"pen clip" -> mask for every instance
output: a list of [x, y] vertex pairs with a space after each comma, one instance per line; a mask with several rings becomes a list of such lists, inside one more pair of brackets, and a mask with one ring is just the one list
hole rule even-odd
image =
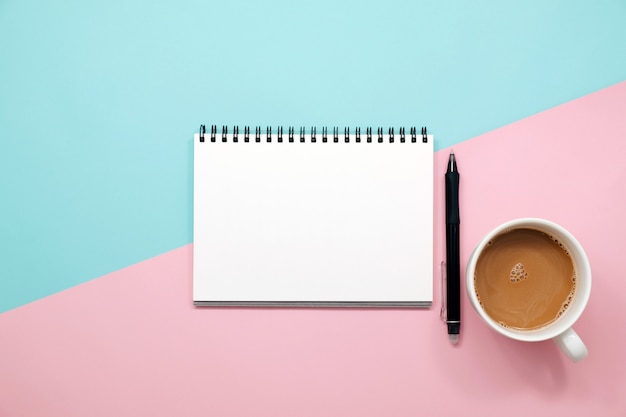
[[447, 266], [445, 261], [441, 261], [440, 267], [441, 279], [441, 301], [442, 299], [440, 314], [440, 319], [445, 322], [447, 319], [447, 296], [446, 292], [447, 270]]

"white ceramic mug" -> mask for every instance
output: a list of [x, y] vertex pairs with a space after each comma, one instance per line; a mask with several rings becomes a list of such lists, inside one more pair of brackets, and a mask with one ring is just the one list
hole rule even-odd
[[[552, 339], [570, 359], [576, 362], [585, 358], [588, 353], [586, 346], [572, 327], [581, 315], [587, 304], [590, 295], [592, 279], [590, 265], [587, 257], [582, 246], [567, 230], [551, 221], [537, 218], [521, 218], [504, 223], [491, 230], [479, 243], [470, 256], [466, 270], [466, 289], [470, 300], [473, 307], [485, 322], [493, 329], [503, 335], [516, 340], [528, 342], [534, 342]], [[569, 306], [559, 318], [545, 326], [535, 330], [517, 330], [505, 327], [492, 319], [481, 306], [475, 290], [474, 281], [476, 264], [482, 252], [492, 239], [501, 234], [515, 229], [535, 229], [555, 237], [566, 247], [573, 261], [576, 275], [576, 287], [573, 299]]]

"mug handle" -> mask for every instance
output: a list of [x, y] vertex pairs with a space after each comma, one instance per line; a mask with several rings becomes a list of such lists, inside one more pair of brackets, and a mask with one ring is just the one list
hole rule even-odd
[[582, 340], [571, 327], [553, 339], [566, 356], [570, 358], [574, 362], [580, 361], [588, 356], [588, 351]]

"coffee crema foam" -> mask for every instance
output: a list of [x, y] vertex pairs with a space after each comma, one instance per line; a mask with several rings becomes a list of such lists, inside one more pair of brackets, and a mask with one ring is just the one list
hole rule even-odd
[[556, 320], [567, 310], [574, 296], [576, 287], [576, 274], [573, 262], [565, 246], [555, 237], [533, 229], [515, 229], [498, 235], [485, 246], [477, 262], [474, 277], [474, 288], [480, 304], [490, 317], [504, 327], [519, 330], [535, 330], [546, 326]]

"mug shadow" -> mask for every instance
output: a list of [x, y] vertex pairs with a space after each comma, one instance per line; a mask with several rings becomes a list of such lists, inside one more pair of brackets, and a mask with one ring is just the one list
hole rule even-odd
[[567, 375], [565, 363], [570, 361], [552, 340], [537, 342], [522, 342], [504, 337], [494, 332], [490, 332], [493, 339], [493, 346], [497, 346], [503, 359], [509, 366], [509, 371], [516, 372], [520, 382], [524, 382], [526, 386], [533, 386], [539, 395], [552, 396], [567, 390]]

